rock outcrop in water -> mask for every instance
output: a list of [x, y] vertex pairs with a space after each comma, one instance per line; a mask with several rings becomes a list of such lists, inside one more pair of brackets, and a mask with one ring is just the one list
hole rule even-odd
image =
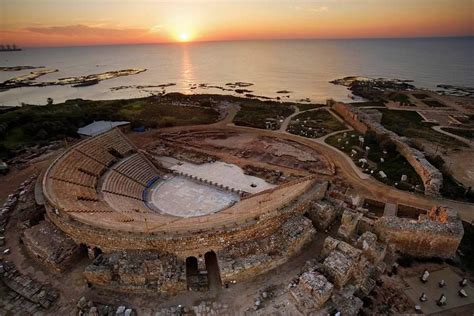
[[23, 87], [38, 87], [60, 85], [68, 85], [83, 86], [97, 83], [101, 81], [123, 76], [135, 75], [147, 70], [145, 69], [128, 69], [120, 70], [82, 76], [61, 78], [54, 81], [37, 82], [36, 79], [50, 73], [58, 72], [60, 70], [54, 69], [42, 69], [30, 72], [29, 74], [23, 75], [9, 79], [0, 84], [0, 89], [7, 89]]
[[0, 71], [14, 71], [29, 70], [33, 69], [46, 68], [43, 66], [12, 66], [8, 67], [0, 67]]

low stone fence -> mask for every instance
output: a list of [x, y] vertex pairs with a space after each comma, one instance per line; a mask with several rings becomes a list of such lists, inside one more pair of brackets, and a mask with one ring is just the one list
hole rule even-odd
[[190, 174], [175, 170], [173, 170], [173, 174], [181, 176], [190, 179], [199, 183], [200, 183], [215, 187], [221, 190], [224, 190], [229, 192], [236, 193], [240, 196], [244, 196], [243, 195], [248, 192], [245, 192], [232, 187], [226, 186], [222, 184], [198, 177]]

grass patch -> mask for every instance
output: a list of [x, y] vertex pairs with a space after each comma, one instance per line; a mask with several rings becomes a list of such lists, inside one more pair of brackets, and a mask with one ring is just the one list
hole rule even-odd
[[463, 137], [467, 139], [472, 140], [474, 139], [474, 129], [461, 129], [445, 127], [441, 129], [443, 130], [450, 133]]
[[408, 95], [401, 93], [396, 92], [389, 94], [388, 97], [391, 100], [395, 102], [399, 102], [402, 106], [414, 106], [414, 105], [411, 101]]
[[[345, 138], [343, 132], [329, 137], [325, 141], [330, 145], [337, 148], [345, 153], [366, 173], [370, 174], [380, 181], [388, 185], [397, 187], [399, 189], [409, 191], [415, 191], [416, 188], [423, 190], [424, 188], [422, 180], [413, 168], [403, 156], [392, 146], [385, 146], [386, 140], [379, 140], [369, 134], [364, 135], [364, 143], [360, 144], [359, 137], [363, 135], [356, 132], [347, 132]], [[362, 158], [368, 159], [368, 165], [358, 162]], [[371, 147], [367, 156], [364, 149], [366, 146]], [[383, 171], [387, 177], [383, 178], [379, 175], [379, 171]], [[406, 175], [408, 180], [401, 182], [402, 175]], [[384, 149], [388, 153], [384, 154]], [[383, 163], [379, 158], [383, 158]]]
[[472, 274], [474, 274], [474, 246], [473, 248], [474, 242], [474, 226], [468, 223], [463, 222], [464, 231], [464, 235], [459, 247], [460, 252], [463, 254], [460, 258], [463, 266]]
[[422, 93], [413, 93], [412, 95], [416, 98], [420, 100], [423, 100], [427, 98], [430, 98], [430, 96], [426, 94]]
[[344, 124], [339, 121], [330, 113], [325, 109], [321, 109], [302, 113], [297, 115], [292, 119], [288, 128], [288, 132], [293, 134], [302, 136], [310, 138], [317, 138], [328, 134], [337, 131], [342, 130], [346, 128]]
[[441, 195], [446, 198], [474, 203], [474, 191], [468, 191], [466, 187], [461, 183], [454, 178], [445, 163], [444, 159], [439, 155], [434, 157], [432, 156], [426, 156], [426, 159], [434, 166], [442, 172], [443, 176], [443, 184], [440, 191]]
[[464, 143], [458, 140], [433, 130], [431, 127], [436, 124], [424, 122], [421, 116], [416, 111], [407, 111], [383, 109], [378, 109], [383, 115], [381, 124], [385, 127], [401, 136], [424, 139], [433, 143], [451, 147], [467, 147]]
[[43, 143], [68, 137], [77, 137], [77, 129], [96, 120], [124, 120], [131, 121], [133, 126], [158, 127], [163, 127], [183, 125], [204, 124], [215, 122], [218, 118], [218, 112], [211, 108], [195, 106], [189, 107], [173, 105], [170, 100], [158, 101], [153, 98], [140, 98], [142, 99], [97, 101], [79, 100], [72, 100], [59, 104], [44, 106], [26, 106], [0, 114], [0, 159], [6, 159], [12, 157], [15, 151], [24, 147]]
[[298, 107], [300, 111], [306, 111], [312, 109], [323, 107], [326, 106], [323, 104], [297, 104], [297, 108]]
[[423, 100], [423, 104], [424, 103], [430, 107], [445, 107], [445, 105], [436, 100]]
[[265, 129], [267, 119], [274, 119], [279, 120], [284, 118], [290, 115], [294, 112], [293, 108], [286, 104], [282, 104], [275, 102], [257, 102], [243, 102], [241, 105], [240, 111], [238, 112], [233, 121], [236, 125], [252, 127], [256, 128]]
[[381, 101], [367, 101], [363, 102], [354, 102], [350, 103], [352, 106], [357, 107], [386, 107], [385, 102]]

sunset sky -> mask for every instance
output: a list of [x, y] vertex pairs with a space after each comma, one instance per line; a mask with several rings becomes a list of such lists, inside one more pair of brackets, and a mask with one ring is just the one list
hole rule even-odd
[[257, 1], [197, 0], [191, 1], [123, 0], [0, 0], [0, 44], [15, 43], [21, 46], [54, 46], [172, 42], [259, 39], [320, 38], [422, 37], [429, 36], [459, 36], [474, 35], [474, 0], [332, 0], [310, 1]]

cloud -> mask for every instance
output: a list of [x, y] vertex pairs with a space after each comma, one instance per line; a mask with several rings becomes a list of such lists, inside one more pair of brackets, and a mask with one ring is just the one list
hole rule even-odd
[[163, 28], [165, 26], [161, 25], [155, 25], [153, 26], [149, 29], [150, 34], [151, 33], [155, 33], [160, 32]]
[[129, 36], [133, 35], [138, 36], [146, 34], [148, 31], [147, 29], [133, 28], [121, 29], [115, 28], [111, 28], [95, 26], [89, 26], [81, 24], [75, 25], [61, 26], [39, 27], [31, 27], [25, 28], [25, 30], [34, 33], [46, 35], [51, 35], [71, 37], [118, 37]]
[[311, 8], [310, 11], [317, 13], [327, 12], [330, 9], [326, 6], [319, 6], [321, 7]]

